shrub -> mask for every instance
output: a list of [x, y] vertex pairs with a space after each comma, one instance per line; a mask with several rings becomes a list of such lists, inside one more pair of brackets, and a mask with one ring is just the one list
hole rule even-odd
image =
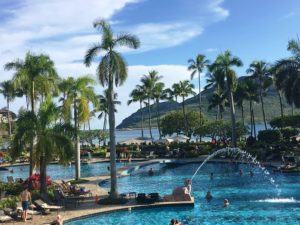
[[258, 136], [258, 140], [262, 142], [264, 142], [270, 144], [274, 142], [277, 142], [281, 140], [281, 134], [279, 130], [261, 130], [263, 131], [259, 131]]
[[291, 138], [289, 137], [295, 136], [299, 134], [299, 132], [297, 128], [287, 127], [283, 128], [280, 131], [284, 140], [288, 140]]
[[17, 203], [19, 200], [20, 199], [16, 196], [12, 196], [10, 197], [0, 201], [0, 209], [8, 208], [15, 209], [17, 205]]
[[289, 115], [282, 117], [284, 118], [278, 117], [273, 118], [270, 122], [271, 127], [275, 128], [288, 127], [300, 128], [300, 114], [296, 114], [298, 115]]
[[19, 183], [3, 183], [1, 189], [6, 192], [7, 195], [18, 195], [22, 192], [23, 188], [21, 184]]

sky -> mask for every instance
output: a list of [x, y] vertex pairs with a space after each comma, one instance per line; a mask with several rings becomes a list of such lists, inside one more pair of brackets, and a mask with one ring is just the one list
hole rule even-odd
[[[130, 91], [138, 84], [142, 76], [152, 70], [157, 70], [163, 77], [162, 81], [169, 87], [174, 83], [181, 80], [190, 79], [190, 73], [187, 69], [187, 60], [196, 57], [200, 52], [213, 62], [217, 55], [228, 49], [236, 56], [240, 57], [244, 64], [242, 68], [236, 68], [237, 76], [246, 75], [245, 70], [253, 60], [264, 60], [270, 63], [290, 55], [286, 49], [288, 40], [296, 38], [299, 31], [300, 7], [299, 0], [173, 0], [26, 0], [0, 0], [0, 82], [11, 79], [15, 71], [4, 71], [3, 65], [18, 58], [24, 59], [26, 52], [30, 51], [36, 54], [43, 53], [49, 55], [61, 77], [90, 75], [96, 79], [95, 70], [97, 61], [88, 69], [82, 62], [87, 49], [101, 40], [101, 34], [93, 28], [93, 22], [97, 19], [102, 18], [110, 22], [115, 34], [124, 33], [130, 33], [138, 36], [141, 42], [141, 47], [137, 50], [131, 50], [124, 48], [118, 49], [124, 56], [128, 64], [128, 78], [124, 85], [116, 89], [121, 105], [117, 107], [116, 124], [120, 123], [123, 119], [138, 109], [138, 104], [127, 105]], [[17, 112], [20, 107], [25, 105], [25, 99], [16, 99], [11, 105], [12, 111]], [[102, 127], [102, 122], [94, 119], [91, 126], [96, 129]], [[105, 89], [98, 84], [95, 91], [100, 94]], [[0, 95], [0, 109], [6, 105], [4, 99]], [[206, 75], [202, 73], [201, 86], [205, 85]], [[198, 91], [197, 79], [193, 81]]]

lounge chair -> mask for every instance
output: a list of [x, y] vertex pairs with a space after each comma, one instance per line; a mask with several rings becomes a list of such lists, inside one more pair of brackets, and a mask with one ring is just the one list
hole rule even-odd
[[160, 198], [159, 193], [151, 193], [147, 196], [149, 196], [149, 203], [159, 202], [160, 200]]
[[0, 221], [2, 224], [6, 222], [9, 222], [13, 220], [13, 218], [7, 215], [4, 214], [6, 213], [2, 210], [0, 210]]
[[147, 198], [145, 193], [138, 193], [136, 200], [138, 204], [139, 203], [143, 204], [147, 203]]
[[83, 197], [81, 196], [69, 196], [64, 193], [61, 189], [58, 189], [54, 191], [54, 193], [55, 199], [58, 204], [65, 207], [66, 209], [67, 205], [72, 205], [76, 208], [79, 204], [80, 200], [83, 200]]
[[37, 207], [42, 210], [43, 213], [47, 214], [51, 211], [49, 210], [57, 210], [57, 215], [58, 213], [58, 211], [63, 208], [62, 206], [54, 205], [50, 205], [44, 202], [43, 200], [39, 199], [37, 200], [34, 201], [34, 202]]
[[147, 159], [154, 159], [158, 156], [156, 155], [154, 155], [154, 151], [150, 151], [149, 155], [146, 156]]
[[92, 197], [92, 194], [90, 190], [87, 190], [84, 188], [73, 186], [71, 186], [70, 189], [71, 194], [75, 195], [76, 196], [80, 196], [80, 195], [84, 196], [88, 195], [88, 196]]

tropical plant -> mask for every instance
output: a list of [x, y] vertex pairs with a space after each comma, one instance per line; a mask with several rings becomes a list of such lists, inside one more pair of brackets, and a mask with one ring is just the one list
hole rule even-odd
[[159, 76], [157, 71], [153, 70], [154, 71], [149, 71], [148, 75], [144, 75], [141, 79], [142, 87], [145, 94], [147, 98], [148, 116], [149, 128], [151, 140], [153, 140], [152, 130], [152, 126], [151, 122], [152, 118], [151, 113], [151, 99], [153, 99], [153, 91], [155, 86], [162, 77], [163, 76]]
[[6, 106], [7, 112], [7, 116], [8, 128], [9, 126], [8, 133], [10, 137], [12, 133], [12, 130], [10, 118], [11, 118], [10, 111], [10, 105], [9, 103], [14, 99], [15, 95], [15, 91], [14, 86], [12, 82], [13, 81], [7, 80], [9, 81], [4, 81], [0, 83], [0, 94], [2, 94], [4, 98], [5, 100], [6, 98], [7, 108]]
[[227, 50], [222, 54], [218, 55], [214, 63], [212, 64], [211, 69], [213, 71], [218, 71], [223, 77], [226, 81], [226, 87], [228, 91], [228, 99], [230, 106], [231, 111], [232, 135], [232, 144], [235, 148], [236, 146], [236, 128], [235, 109], [234, 105], [233, 94], [236, 89], [237, 83], [236, 72], [231, 68], [235, 66], [239, 67], [243, 65], [241, 60], [238, 57], [232, 56], [231, 52]]
[[143, 88], [141, 86], [137, 85], [135, 89], [133, 89], [129, 96], [132, 99], [128, 100], [127, 104], [129, 105], [135, 102], [139, 102], [140, 106], [141, 120], [141, 137], [144, 137], [144, 128], [143, 124], [144, 120], [143, 111], [143, 106], [145, 99], [146, 101], [146, 96], [144, 92], [143, 93]]
[[188, 130], [188, 121], [186, 115], [185, 103], [186, 97], [188, 97], [190, 95], [194, 95], [196, 94], [193, 89], [194, 89], [194, 85], [189, 82], [188, 80], [183, 80], [185, 81], [180, 81], [178, 84], [178, 92], [180, 97], [182, 97], [182, 108], [184, 117], [185, 127], [186, 133]]
[[226, 95], [224, 92], [219, 89], [216, 89], [213, 93], [211, 97], [207, 100], [209, 101], [208, 110], [210, 110], [216, 107], [217, 107], [216, 120], [219, 120], [223, 118], [223, 112], [225, 111], [225, 107]]
[[166, 100], [167, 98], [167, 93], [165, 89], [164, 91], [164, 83], [160, 82], [154, 86], [153, 93], [153, 97], [156, 104], [156, 109], [157, 125], [159, 133], [159, 139], [161, 139], [162, 135], [160, 125], [160, 110], [159, 106], [160, 104], [160, 100]]
[[[98, 95], [99, 103], [100, 103], [98, 109], [95, 110], [100, 111], [99, 116], [98, 114], [98, 119], [102, 119], [103, 117], [103, 132], [106, 132], [107, 126], [107, 116], [109, 113], [109, 109], [108, 100], [109, 94], [107, 88], [105, 91], [104, 89], [103, 95]], [[122, 103], [119, 101], [117, 101], [117, 93], [114, 93], [113, 100], [114, 98], [113, 103], [115, 105], [119, 105]], [[106, 145], [106, 137], [104, 137], [103, 140], [103, 144]], [[116, 108], [115, 110], [114, 108], [114, 112], [117, 112]]]
[[110, 25], [102, 19], [98, 21], [94, 22], [94, 27], [100, 31], [102, 35], [101, 42], [93, 45], [87, 52], [85, 57], [84, 62], [86, 66], [90, 66], [93, 60], [99, 52], [103, 52], [104, 54], [100, 61], [98, 65], [97, 72], [98, 77], [102, 86], [108, 86], [108, 100], [109, 116], [110, 138], [110, 150], [111, 164], [110, 168], [111, 176], [111, 184], [110, 197], [117, 198], [118, 194], [117, 189], [116, 162], [115, 123], [115, 111], [113, 102], [114, 98], [114, 85], [118, 86], [123, 84], [127, 77], [127, 66], [125, 61], [121, 54], [114, 49], [124, 46], [135, 49], [139, 47], [140, 43], [137, 37], [129, 34], [124, 34], [114, 37], [114, 35]]
[[72, 77], [67, 78], [66, 84], [68, 82], [68, 89], [65, 94], [66, 94], [62, 105], [64, 117], [66, 123], [71, 123], [71, 120], [67, 121], [71, 114], [71, 109], [73, 109], [73, 114], [74, 126], [76, 130], [75, 139], [76, 158], [75, 159], [76, 166], [75, 167], [76, 172], [75, 175], [75, 179], [78, 180], [80, 179], [80, 139], [78, 131], [80, 127], [80, 125], [84, 123], [89, 120], [90, 115], [89, 102], [92, 102], [94, 106], [97, 106], [97, 99], [94, 90], [93, 86], [96, 82], [88, 76], [83, 76], [76, 79]]
[[[40, 82], [42, 78], [46, 78], [43, 80], [52, 79], [56, 79], [58, 76], [54, 67], [54, 63], [49, 56], [43, 54], [39, 55], [35, 55], [29, 52], [25, 55], [25, 60], [18, 59], [12, 62], [8, 63], [4, 66], [6, 70], [12, 70], [12, 69], [16, 71], [15, 75], [13, 79], [17, 89], [24, 86], [28, 89], [24, 89], [23, 92], [26, 96], [30, 96], [31, 110], [34, 115], [35, 111], [35, 106], [36, 102], [35, 101], [40, 93], [37, 90], [36, 83], [39, 79]], [[34, 137], [33, 138], [30, 145], [30, 164], [29, 175], [32, 175], [33, 170], [32, 153], [33, 149]], [[24, 92], [29, 90], [29, 93]], [[52, 93], [47, 93], [50, 94]]]
[[241, 82], [240, 86], [242, 87], [245, 99], [249, 101], [250, 116], [251, 132], [251, 136], [254, 136], [256, 139], [256, 128], [255, 117], [253, 107], [253, 103], [255, 102], [259, 102], [259, 93], [258, 95], [259, 88], [257, 85], [257, 84], [252, 78], [248, 77], [242, 81]]
[[288, 103], [292, 106], [292, 114], [293, 112], [293, 106], [300, 108], [300, 40], [289, 40], [287, 49], [292, 53], [292, 56], [288, 58], [277, 61], [274, 66], [272, 70], [276, 86], [279, 91], [283, 92], [286, 98]]
[[[209, 64], [209, 60], [205, 59], [205, 56], [201, 54], [198, 54], [196, 58], [196, 60], [192, 59], [189, 59], [188, 62], [190, 65], [188, 66], [188, 70], [191, 71], [192, 71], [191, 76], [191, 80], [194, 79], [195, 74], [198, 73], [198, 78], [199, 92], [198, 90], [199, 96], [199, 105], [200, 117], [202, 114], [201, 89], [201, 74], [204, 70]], [[201, 116], [199, 122], [201, 125]]]
[[45, 102], [41, 104], [39, 111], [37, 115], [29, 111], [21, 111], [18, 116], [16, 133], [13, 140], [10, 154], [14, 160], [21, 155], [23, 149], [27, 148], [27, 144], [31, 142], [32, 137], [36, 136], [36, 142], [34, 146], [33, 157], [34, 165], [39, 166], [40, 170], [40, 190], [41, 194], [47, 194], [46, 173], [47, 164], [55, 158], [58, 158], [61, 164], [65, 164], [71, 161], [74, 154], [74, 149], [70, 138], [61, 131], [66, 130], [66, 126], [60, 125], [53, 126], [55, 111], [58, 110], [50, 98], [47, 98]]
[[263, 96], [266, 95], [267, 90], [272, 84], [272, 80], [270, 76], [271, 76], [270, 69], [267, 63], [263, 61], [254, 61], [249, 65], [251, 66], [247, 69], [247, 73], [252, 75], [251, 76], [251, 77], [256, 80], [259, 86], [259, 94], [262, 110], [263, 118], [265, 129], [267, 129], [267, 125], [264, 106]]

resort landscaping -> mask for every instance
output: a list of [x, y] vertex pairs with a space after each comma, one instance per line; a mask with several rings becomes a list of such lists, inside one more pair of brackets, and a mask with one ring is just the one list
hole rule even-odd
[[[120, 88], [128, 78], [128, 68], [122, 50], [135, 52], [142, 44], [138, 36], [128, 33], [115, 33], [111, 26], [115, 23], [98, 18], [93, 24], [96, 31], [95, 40], [82, 57], [82, 63], [86, 68], [93, 67], [97, 80], [92, 75], [61, 77], [56, 70], [55, 62], [46, 54], [38, 54], [28, 51], [24, 58], [12, 59], [4, 65], [5, 70], [11, 72], [12, 78], [0, 83], [0, 92], [6, 100], [6, 107], [0, 111], [0, 141], [2, 149], [0, 153], [0, 222], [39, 224], [144, 224], [174, 224], [177, 219], [183, 224], [296, 224], [299, 219], [298, 215], [300, 195], [298, 191], [300, 179], [300, 39], [292, 39], [288, 41], [287, 49], [290, 55], [270, 63], [262, 60], [253, 60], [246, 71], [247, 76], [238, 76], [237, 72], [243, 65], [242, 59], [228, 50], [223, 51], [212, 60], [200, 53], [188, 61], [187, 69], [191, 74], [191, 80], [177, 80], [169, 87], [162, 81], [163, 77], [155, 68], [139, 78], [139, 83], [131, 89], [128, 102], [120, 102]], [[118, 126], [139, 130], [138, 136], [119, 140], [115, 117], [121, 104], [139, 104], [139, 109]], [[17, 97], [25, 101], [16, 114], [11, 111], [10, 105]], [[95, 125], [95, 117], [102, 121], [102, 127]], [[205, 88], [201, 76], [205, 73], [207, 78]], [[102, 86], [100, 93], [97, 81]]]

